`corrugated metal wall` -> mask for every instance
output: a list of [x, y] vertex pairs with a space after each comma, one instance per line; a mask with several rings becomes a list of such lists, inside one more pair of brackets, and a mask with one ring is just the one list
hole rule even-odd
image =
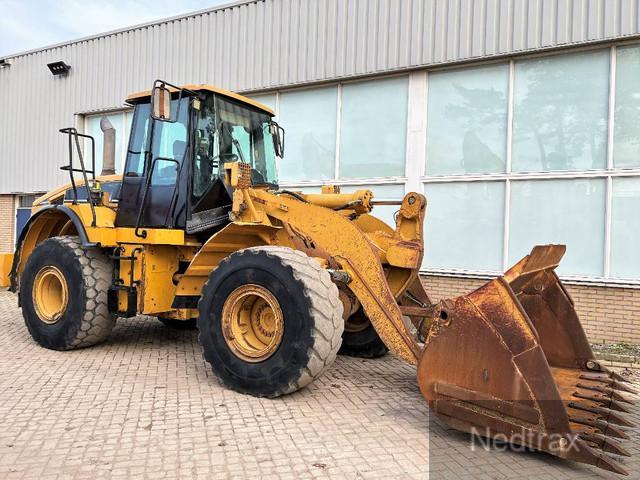
[[[65, 180], [57, 167], [66, 161], [65, 139], [56, 129], [78, 121], [74, 114], [120, 106], [127, 93], [148, 88], [156, 77], [178, 83], [214, 83], [234, 90], [247, 91], [440, 64], [635, 35], [640, 33], [640, 0], [259, 0], [29, 53], [10, 58], [11, 67], [0, 69], [0, 193], [47, 190]], [[73, 67], [67, 77], [52, 77], [45, 64], [62, 59]]]

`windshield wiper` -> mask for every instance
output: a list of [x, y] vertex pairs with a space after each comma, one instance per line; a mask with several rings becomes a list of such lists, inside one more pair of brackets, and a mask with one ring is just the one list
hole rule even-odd
[[231, 134], [231, 139], [233, 144], [236, 148], [239, 154], [239, 155], [241, 162], [246, 163], [240, 144], [237, 139], [235, 139]]
[[230, 124], [225, 121], [224, 121], [219, 124], [222, 126], [226, 129], [233, 146], [235, 146], [238, 152], [241, 162], [246, 163], [247, 163], [245, 159], [242, 151], [241, 146], [237, 139], [233, 137], [233, 131]]

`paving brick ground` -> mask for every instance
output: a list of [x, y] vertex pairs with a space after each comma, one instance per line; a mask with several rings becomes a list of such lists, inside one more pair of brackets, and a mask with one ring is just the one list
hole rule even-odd
[[[562, 461], [540, 453], [470, 451], [469, 437], [428, 419], [428, 409], [416, 386], [414, 369], [389, 356], [378, 360], [339, 358], [329, 373], [306, 390], [275, 400], [251, 398], [221, 388], [202, 359], [195, 332], [170, 330], [151, 317], [120, 321], [107, 343], [88, 349], [62, 353], [41, 349], [30, 339], [13, 295], [0, 291], [0, 479], [163, 478], [428, 478], [475, 478], [616, 478], [586, 466]], [[640, 475], [640, 439], [637, 430], [625, 445], [635, 456], [624, 463], [637, 479]], [[640, 410], [635, 407], [632, 416], [640, 424]]]

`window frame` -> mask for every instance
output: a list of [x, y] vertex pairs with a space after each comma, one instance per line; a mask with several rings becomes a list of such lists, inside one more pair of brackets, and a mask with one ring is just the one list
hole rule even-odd
[[[602, 178], [606, 181], [605, 200], [603, 276], [561, 275], [562, 279], [572, 283], [603, 286], [640, 288], [640, 278], [617, 278], [611, 276], [611, 259], [613, 188], [613, 179], [630, 177], [640, 178], [640, 168], [616, 168], [613, 161], [616, 89], [617, 47], [640, 47], [637, 39], [568, 47], [554, 50], [486, 59], [458, 64], [423, 68], [391, 74], [372, 75], [365, 78], [350, 79], [339, 82], [324, 82], [300, 87], [275, 90], [257, 90], [244, 93], [250, 96], [274, 95], [276, 119], [279, 112], [280, 94], [291, 90], [312, 89], [326, 86], [337, 85], [338, 97], [336, 132], [336, 153], [334, 178], [327, 180], [310, 179], [292, 182], [281, 182], [281, 187], [292, 188], [319, 187], [328, 183], [339, 185], [380, 185], [387, 184], [404, 185], [405, 192], [414, 191], [423, 192], [429, 183], [475, 182], [504, 182], [504, 212], [502, 266], [502, 271], [472, 270], [456, 268], [421, 268], [421, 274], [470, 278], [491, 278], [501, 274], [511, 266], [509, 261], [511, 188], [514, 182], [529, 180], [561, 180]], [[531, 172], [512, 172], [512, 159], [515, 69], [516, 62], [536, 58], [569, 54], [595, 50], [609, 50], [609, 56], [606, 167], [600, 170], [574, 170]], [[426, 156], [428, 119], [427, 114], [427, 105], [429, 93], [429, 77], [431, 73], [486, 66], [493, 64], [507, 64], [509, 72], [507, 106], [506, 164], [504, 172], [442, 175], [427, 175]], [[343, 84], [394, 77], [408, 76], [407, 142], [404, 175], [392, 177], [339, 178], [339, 153], [342, 88]], [[427, 222], [429, 217], [427, 206]]]
[[[503, 246], [503, 271], [511, 266], [509, 261], [511, 188], [514, 182], [530, 180], [543, 180], [604, 179], [606, 183], [605, 200], [603, 270], [603, 276], [561, 275], [563, 279], [578, 283], [640, 287], [640, 279], [611, 277], [611, 239], [613, 192], [613, 179], [623, 177], [640, 177], [640, 168], [616, 168], [613, 161], [615, 114], [616, 76], [617, 68], [617, 47], [635, 46], [640, 47], [640, 43], [636, 41], [594, 46], [511, 57], [505, 60], [497, 60], [489, 63], [508, 63], [509, 67], [507, 118], [507, 155], [505, 172], [483, 174], [427, 175], [425, 162], [420, 179], [423, 192], [426, 185], [430, 183], [474, 182], [503, 182], [505, 186], [504, 210], [505, 214], [503, 230], [504, 237]], [[593, 51], [608, 50], [609, 58], [606, 167], [598, 170], [567, 170], [536, 172], [513, 172], [512, 167], [513, 127], [515, 74], [515, 66], [517, 62], [535, 58], [576, 53], [582, 51]], [[435, 274], [456, 275], [474, 277], [491, 277], [503, 273], [499, 271], [468, 270], [453, 268], [423, 268], [421, 272]], [[456, 66], [436, 71], [465, 68]], [[428, 77], [427, 79], [427, 102], [428, 100]]]
[[[293, 187], [319, 187], [330, 182], [336, 185], [348, 185], [355, 186], [365, 184], [369, 185], [384, 184], [407, 184], [407, 163], [408, 153], [405, 148], [405, 156], [404, 171], [402, 175], [382, 177], [358, 177], [340, 178], [340, 151], [343, 86], [394, 78], [406, 78], [409, 86], [412, 74], [405, 72], [395, 74], [379, 75], [371, 77], [346, 80], [339, 82], [333, 82], [309, 85], [301, 87], [255, 92], [245, 92], [244, 94], [259, 101], [262, 96], [275, 96], [274, 112], [276, 121], [279, 117], [281, 95], [292, 92], [331, 87], [337, 87], [336, 132], [334, 145], [335, 149], [333, 171], [333, 178], [327, 179], [308, 179], [297, 181], [282, 181], [278, 184], [286, 188]], [[410, 117], [410, 111], [411, 99], [407, 111], [407, 117]], [[404, 138], [408, 136], [409, 127], [407, 122], [407, 131]]]
[[[120, 114], [122, 123], [125, 130], [125, 135], [120, 143], [121, 148], [120, 157], [122, 161], [121, 165], [124, 168], [126, 161], [132, 122], [133, 122], [134, 111], [134, 107], [123, 107], [119, 108], [111, 108], [81, 113], [82, 118], [81, 123], [83, 133], [88, 134], [89, 130], [89, 123], [92, 118], [100, 118], [103, 116], [110, 116]], [[103, 153], [96, 151], [96, 157], [100, 157]], [[118, 165], [118, 152], [116, 152], [116, 165]], [[100, 172], [96, 172], [96, 176], [98, 176]]]

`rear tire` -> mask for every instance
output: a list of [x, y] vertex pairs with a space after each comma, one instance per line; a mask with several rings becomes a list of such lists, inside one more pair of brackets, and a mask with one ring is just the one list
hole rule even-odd
[[[285, 247], [268, 246], [244, 249], [225, 258], [210, 275], [201, 295], [198, 320], [199, 338], [205, 358], [222, 384], [236, 391], [262, 397], [275, 397], [301, 389], [318, 377], [332, 365], [340, 346], [343, 328], [342, 307], [337, 288], [332, 282], [329, 273], [316, 261], [301, 252]], [[237, 330], [231, 329], [235, 318], [239, 318]]]
[[26, 325], [31, 335], [37, 343], [46, 348], [57, 350], [67, 350], [86, 347], [102, 342], [109, 336], [115, 323], [115, 316], [109, 313], [107, 302], [107, 292], [112, 280], [113, 267], [107, 256], [97, 249], [83, 249], [78, 237], [53, 237], [42, 242], [34, 250], [27, 261], [20, 283], [20, 301]]
[[339, 352], [342, 355], [360, 358], [378, 358], [387, 354], [388, 349], [374, 328], [372, 324], [361, 309], [348, 319], [342, 338], [342, 345]]
[[197, 319], [181, 320], [169, 318], [165, 318], [157, 317], [159, 321], [169, 328], [177, 330], [197, 330]]

